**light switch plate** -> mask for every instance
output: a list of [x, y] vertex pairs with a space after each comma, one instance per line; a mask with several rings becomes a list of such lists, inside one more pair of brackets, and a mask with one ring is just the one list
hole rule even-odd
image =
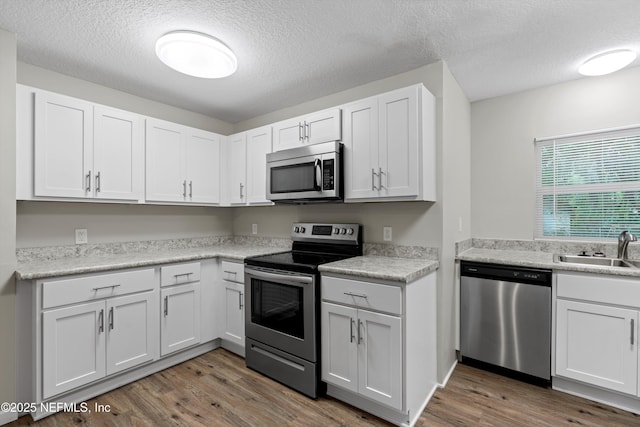
[[78, 244], [87, 244], [88, 242], [88, 233], [87, 229], [75, 229], [75, 243]]

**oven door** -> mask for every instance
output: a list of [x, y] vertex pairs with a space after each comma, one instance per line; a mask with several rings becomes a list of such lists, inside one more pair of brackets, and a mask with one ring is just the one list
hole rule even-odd
[[294, 355], [314, 363], [317, 359], [316, 350], [316, 309], [315, 305], [316, 283], [315, 275], [245, 266], [246, 305], [245, 318], [245, 332], [247, 337]]
[[267, 162], [267, 199], [274, 201], [326, 199], [337, 199], [341, 198], [340, 189], [340, 163], [339, 152], [326, 153]]

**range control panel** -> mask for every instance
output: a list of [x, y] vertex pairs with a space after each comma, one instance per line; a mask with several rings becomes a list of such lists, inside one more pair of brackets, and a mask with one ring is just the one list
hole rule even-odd
[[329, 240], [337, 242], [340, 241], [344, 243], [349, 242], [358, 242], [361, 231], [361, 224], [347, 224], [341, 223], [329, 224], [323, 223], [293, 223], [291, 235], [294, 241], [316, 241]]

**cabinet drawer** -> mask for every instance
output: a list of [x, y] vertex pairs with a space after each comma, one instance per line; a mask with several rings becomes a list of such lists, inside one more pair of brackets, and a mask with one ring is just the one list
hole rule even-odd
[[43, 308], [47, 308], [86, 301], [150, 290], [154, 289], [154, 269], [149, 269], [141, 270], [65, 279], [47, 280], [42, 281], [43, 285]]
[[199, 261], [192, 263], [185, 263], [161, 267], [161, 287], [186, 283], [197, 282], [200, 280], [200, 269], [201, 265]]
[[569, 298], [602, 303], [626, 306], [640, 307], [640, 279], [636, 278], [628, 278], [618, 277], [596, 274], [569, 274], [559, 273], [557, 276], [557, 296], [560, 298]]
[[240, 263], [230, 262], [226, 261], [222, 261], [221, 265], [222, 267], [222, 277], [224, 280], [244, 284], [244, 264]]
[[330, 277], [322, 277], [321, 284], [321, 294], [322, 300], [351, 305], [363, 308], [399, 315], [402, 313], [402, 292], [400, 287], [346, 279]]

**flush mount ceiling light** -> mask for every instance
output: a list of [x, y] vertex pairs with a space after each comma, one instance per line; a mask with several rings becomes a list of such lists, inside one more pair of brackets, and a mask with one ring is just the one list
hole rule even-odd
[[229, 76], [237, 70], [237, 59], [233, 52], [224, 44], [218, 40], [208, 35], [190, 31], [175, 31], [166, 34], [158, 39], [156, 43], [156, 53], [160, 60], [168, 66], [184, 74], [202, 78], [220, 78]]
[[615, 72], [625, 67], [635, 60], [636, 56], [636, 53], [627, 49], [620, 49], [599, 54], [587, 60], [578, 70], [579, 73], [586, 76], [599, 76]]

